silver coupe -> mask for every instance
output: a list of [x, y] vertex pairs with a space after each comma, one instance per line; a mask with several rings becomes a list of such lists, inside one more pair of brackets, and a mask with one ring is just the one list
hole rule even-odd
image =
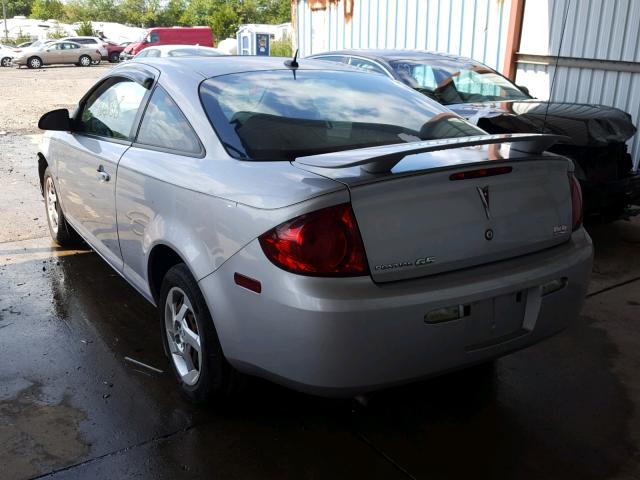
[[51, 235], [63, 247], [82, 237], [107, 263], [159, 309], [162, 342], [182, 391], [197, 403], [228, 392], [239, 372], [264, 377], [302, 391], [331, 396], [348, 396], [414, 380], [489, 360], [525, 347], [560, 331], [580, 313], [592, 264], [592, 242], [581, 225], [581, 194], [570, 160], [544, 151], [559, 138], [547, 135], [489, 135], [423, 95], [391, 79], [348, 66], [313, 60], [247, 57], [143, 59], [115, 67], [85, 94], [73, 116], [65, 109], [47, 113], [38, 124], [47, 131], [37, 161]]

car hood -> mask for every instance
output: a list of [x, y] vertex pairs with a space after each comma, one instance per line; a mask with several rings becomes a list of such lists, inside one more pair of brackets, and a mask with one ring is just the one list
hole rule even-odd
[[571, 143], [577, 146], [605, 146], [611, 143], [625, 142], [637, 132], [629, 114], [619, 109], [605, 106], [555, 102], [544, 102], [536, 100], [527, 101], [514, 101], [456, 104], [447, 107], [490, 133], [549, 133], [567, 136], [571, 139]]

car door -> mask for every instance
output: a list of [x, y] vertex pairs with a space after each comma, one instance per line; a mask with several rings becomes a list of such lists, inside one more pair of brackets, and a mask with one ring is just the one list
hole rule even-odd
[[68, 42], [62, 44], [61, 56], [59, 60], [60, 63], [77, 63], [79, 56], [79, 46]]
[[[162, 226], [164, 222], [157, 222], [157, 218], [165, 218], [167, 206], [180, 204], [185, 201], [184, 197], [176, 196], [176, 189], [154, 177], [169, 166], [183, 166], [185, 172], [191, 171], [205, 152], [201, 142], [186, 117], [176, 103], [159, 84], [151, 96], [143, 116], [137, 136], [132, 146], [123, 156], [118, 168], [118, 182], [116, 195], [118, 228], [124, 266], [123, 275], [142, 292], [148, 293], [147, 268], [147, 256], [149, 252], [147, 229]], [[185, 238], [185, 244], [191, 239]], [[171, 228], [170, 224], [163, 228]]]
[[122, 261], [117, 232], [115, 205], [115, 184], [118, 161], [131, 144], [132, 135], [149, 92], [142, 81], [138, 82], [126, 77], [114, 76], [103, 81], [83, 99], [73, 121], [73, 131], [57, 149], [58, 177], [63, 208], [70, 222], [91, 245], [99, 253], [118, 270], [122, 270]]
[[42, 55], [42, 59], [44, 63], [50, 64], [65, 63], [60, 61], [64, 58], [63, 42], [59, 42], [51, 45], [45, 48]]

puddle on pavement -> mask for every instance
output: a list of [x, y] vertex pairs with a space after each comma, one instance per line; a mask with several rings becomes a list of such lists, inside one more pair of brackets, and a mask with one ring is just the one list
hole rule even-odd
[[3, 469], [11, 474], [13, 478], [26, 478], [74, 463], [88, 454], [90, 447], [81, 437], [79, 424], [88, 417], [84, 412], [70, 405], [66, 394], [60, 399], [51, 398], [43, 392], [41, 384], [22, 378], [3, 383], [0, 392], [0, 444], [3, 450]]

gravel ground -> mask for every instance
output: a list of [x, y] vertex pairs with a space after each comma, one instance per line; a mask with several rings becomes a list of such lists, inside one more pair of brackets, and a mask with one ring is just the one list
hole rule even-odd
[[0, 117], [0, 182], [3, 188], [0, 189], [0, 216], [2, 223], [0, 230], [0, 242], [40, 237], [48, 235], [42, 200], [40, 193], [35, 160], [40, 139], [40, 132], [37, 128], [37, 122], [41, 115], [56, 108], [67, 108], [72, 110], [85, 92], [104, 74], [113, 66], [109, 64], [102, 64], [96, 67], [82, 68], [71, 66], [48, 67], [37, 70], [10, 68], [0, 68], [0, 94], [2, 110]]
[[40, 116], [48, 111], [58, 108], [67, 108], [72, 109], [86, 91], [104, 74], [113, 66], [107, 63], [103, 63], [98, 66], [87, 68], [83, 68], [72, 66], [56, 66], [33, 70], [22, 68], [0, 68], [0, 94], [2, 109], [0, 117], [0, 131], [10, 133], [38, 133], [37, 122]]

